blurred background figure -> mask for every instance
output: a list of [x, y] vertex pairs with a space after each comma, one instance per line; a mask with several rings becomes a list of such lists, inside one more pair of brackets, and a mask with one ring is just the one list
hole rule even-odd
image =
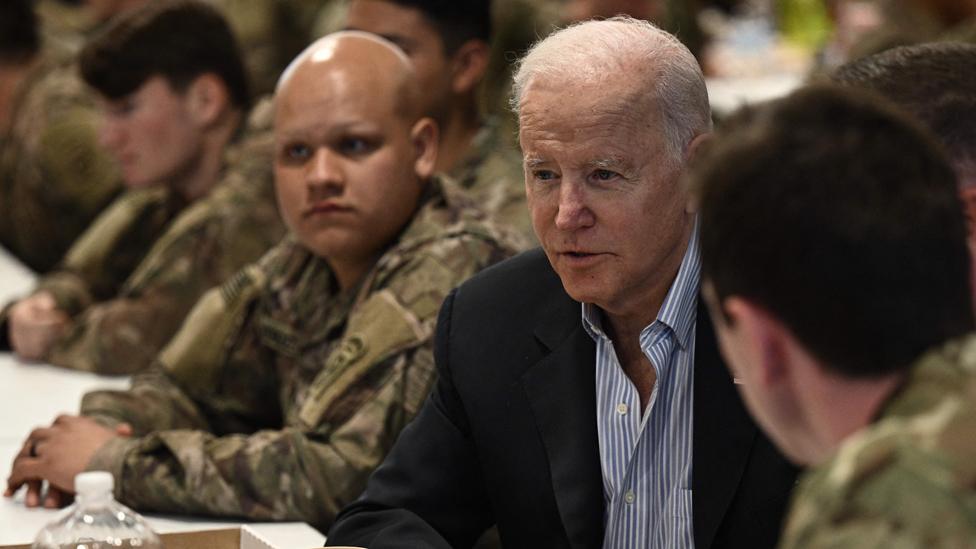
[[386, 38], [401, 48], [414, 65], [424, 93], [423, 111], [437, 121], [440, 129], [437, 171], [448, 175], [477, 200], [497, 222], [512, 229], [523, 243], [518, 247], [525, 248], [535, 241], [525, 201], [521, 156], [512, 142], [514, 128], [505, 121], [507, 117], [484, 112], [481, 101], [482, 87], [491, 54], [492, 33], [492, 0], [475, 0], [463, 4], [442, 0], [352, 0], [345, 15], [344, 28], [368, 32]]
[[34, 294], [6, 309], [0, 317], [0, 340], [9, 335], [9, 346], [24, 359], [40, 359], [66, 367], [109, 373], [131, 373], [148, 365], [158, 349], [169, 340], [198, 296], [265, 252], [283, 233], [272, 199], [270, 168], [270, 139], [266, 140], [266, 155], [248, 147], [244, 128], [249, 96], [245, 72], [232, 32], [219, 12], [205, 3], [183, 0], [155, 3], [112, 19], [82, 50], [80, 64], [85, 81], [97, 91], [103, 119], [99, 138], [116, 159], [129, 191], [120, 196], [72, 246], [57, 270], [42, 278]]
[[33, 270], [43, 272], [53, 267], [72, 243], [122, 188], [112, 163], [97, 142], [96, 130], [97, 118], [93, 97], [80, 80], [72, 53], [64, 44], [45, 42], [31, 0], [4, 0], [0, 5], [0, 244]]
[[[873, 28], [868, 29], [850, 45], [846, 58], [855, 59], [883, 51], [895, 47], [933, 41], [953, 41], [976, 42], [976, 0], [875, 0], [879, 17], [878, 24]], [[851, 0], [832, 0], [838, 5], [836, 9], [844, 10], [846, 4], [864, 4]]]

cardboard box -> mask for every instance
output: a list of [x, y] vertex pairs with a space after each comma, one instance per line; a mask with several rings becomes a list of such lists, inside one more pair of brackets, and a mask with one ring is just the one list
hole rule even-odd
[[[293, 548], [278, 547], [270, 543], [246, 524], [238, 527], [190, 532], [160, 534], [165, 549], [312, 549], [311, 547]], [[30, 544], [25, 545], [8, 545], [0, 546], [0, 549], [30, 549]]]

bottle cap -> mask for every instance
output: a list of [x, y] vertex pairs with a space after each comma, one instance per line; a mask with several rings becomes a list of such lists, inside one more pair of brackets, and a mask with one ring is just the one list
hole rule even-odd
[[88, 471], [77, 474], [75, 478], [75, 490], [78, 494], [83, 496], [101, 493], [111, 493], [114, 487], [114, 478], [111, 473], [104, 471]]

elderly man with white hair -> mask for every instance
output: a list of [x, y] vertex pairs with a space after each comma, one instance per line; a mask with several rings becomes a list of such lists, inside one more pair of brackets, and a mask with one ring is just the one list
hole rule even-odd
[[699, 297], [698, 216], [680, 179], [686, 162], [710, 131], [709, 105], [702, 75], [691, 53], [674, 38], [650, 24], [627, 18], [582, 23], [555, 33], [531, 49], [517, 69], [513, 102], [519, 116], [528, 205], [542, 247], [484, 271], [450, 294], [441, 311], [434, 350], [439, 377], [431, 397], [370, 480], [362, 498], [341, 513], [329, 536], [328, 543], [388, 547], [468, 547], [493, 523], [506, 547], [749, 547], [773, 547], [795, 472], [752, 424], [721, 361]]

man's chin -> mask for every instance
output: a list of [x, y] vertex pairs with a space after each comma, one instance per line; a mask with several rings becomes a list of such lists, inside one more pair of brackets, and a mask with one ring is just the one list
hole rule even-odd
[[591, 303], [599, 305], [602, 297], [604, 297], [601, 291], [601, 286], [597, 281], [592, 279], [587, 281], [576, 280], [572, 277], [560, 275], [564, 290], [574, 300], [583, 303]]

